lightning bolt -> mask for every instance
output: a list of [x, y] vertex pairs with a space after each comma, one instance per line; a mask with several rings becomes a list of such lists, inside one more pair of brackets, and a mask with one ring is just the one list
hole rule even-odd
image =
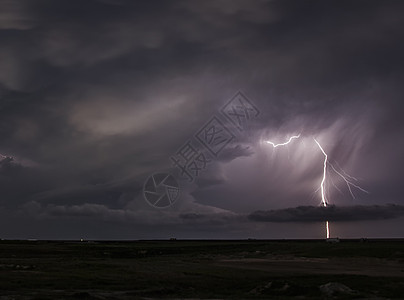
[[[355, 199], [355, 196], [353, 192], [352, 188], [355, 188], [363, 192], [370, 193], [352, 181], [358, 181], [356, 178], [348, 174], [338, 166], [339, 170], [336, 169], [333, 164], [330, 163], [328, 156], [326, 152], [319, 142], [314, 138], [313, 139], [324, 156], [323, 167], [323, 173], [319, 188], [315, 191], [321, 190], [321, 201], [320, 205], [327, 208], [328, 203], [327, 196], [327, 192], [326, 185], [328, 177], [327, 176], [328, 172], [327, 166], [330, 166], [333, 171], [344, 181], [347, 187], [352, 198]], [[283, 143], [276, 144], [270, 140], [265, 142], [269, 144], [274, 148], [281, 146], [285, 146], [289, 144], [294, 139], [299, 139], [301, 134], [290, 137], [288, 141]], [[330, 230], [329, 221], [325, 221], [326, 231], [326, 235], [327, 239], [330, 238]], [[329, 178], [337, 190], [341, 192], [339, 188], [336, 186], [332, 180], [332, 177]]]
[[325, 190], [325, 185], [327, 172], [327, 168], [328, 156], [320, 144], [315, 138], [314, 140], [316, 144], [317, 144], [324, 156], [323, 169], [323, 175], [320, 186], [321, 192], [321, 204], [325, 207], [327, 206], [327, 202]]
[[287, 142], [276, 144], [270, 141], [266, 141], [266, 143], [270, 144], [274, 147], [272, 148], [276, 148], [280, 146], [284, 146], [290, 143], [293, 139], [297, 139], [300, 138], [300, 133], [299, 135], [293, 136], [291, 136]]

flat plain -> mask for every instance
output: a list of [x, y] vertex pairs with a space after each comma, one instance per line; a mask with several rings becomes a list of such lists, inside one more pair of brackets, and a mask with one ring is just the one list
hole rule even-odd
[[338, 243], [328, 243], [324, 240], [223, 240], [116, 241], [12, 241], [2, 240], [0, 244], [0, 299], [211, 299], [404, 299], [404, 240], [342, 240]]

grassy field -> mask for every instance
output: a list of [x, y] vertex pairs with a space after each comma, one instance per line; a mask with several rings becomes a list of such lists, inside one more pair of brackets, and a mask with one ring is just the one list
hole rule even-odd
[[273, 241], [247, 240], [245, 241], [155, 241], [109, 242], [0, 241], [0, 299], [149, 299], [168, 298], [213, 299], [354, 299], [376, 299], [391, 298], [404, 299], [404, 241], [342, 241], [333, 245], [322, 241]]

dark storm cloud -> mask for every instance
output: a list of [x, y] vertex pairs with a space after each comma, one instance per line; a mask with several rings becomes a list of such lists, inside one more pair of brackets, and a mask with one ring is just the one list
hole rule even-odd
[[[312, 143], [315, 136], [324, 145], [332, 162], [338, 162], [345, 170], [361, 179], [359, 183], [372, 192], [368, 195], [357, 194], [359, 203], [379, 204], [385, 201], [402, 203], [401, 172], [399, 166], [403, 165], [402, 87], [404, 42], [402, 38], [404, 29], [403, 3], [396, 1], [229, 1], [101, 1], [0, 0], [0, 152], [15, 159], [0, 162], [0, 204], [13, 212], [30, 209], [43, 216], [90, 217], [112, 215], [121, 220], [136, 219], [159, 223], [153, 208], [147, 205], [142, 196], [142, 184], [155, 171], [177, 172], [169, 158], [200, 129], [238, 90], [242, 90], [261, 112], [247, 132], [233, 131], [236, 137], [191, 185], [177, 176], [184, 192], [175, 214], [167, 214], [166, 219], [181, 219], [189, 213], [206, 215], [204, 223], [209, 223], [209, 215], [216, 219], [216, 209], [244, 213], [254, 210], [317, 204], [309, 198], [320, 180], [322, 155]], [[299, 132], [303, 137], [286, 149], [270, 149], [262, 142], [268, 139], [279, 141]], [[349, 197], [332, 192], [331, 199], [339, 203], [350, 203]], [[344, 184], [336, 180], [339, 187], [346, 194]]]
[[228, 162], [235, 159], [239, 157], [251, 156], [253, 154], [253, 150], [248, 146], [244, 147], [241, 145], [237, 145], [231, 148], [229, 147], [226, 148], [220, 153], [219, 160], [224, 162]]
[[391, 204], [392, 205], [373, 205], [365, 206], [361, 205], [351, 206], [326, 206], [328, 207], [301, 206], [293, 208], [265, 211], [258, 211], [251, 213], [248, 217], [251, 221], [266, 222], [308, 222], [331, 221], [335, 222], [348, 221], [352, 221], [375, 220], [397, 218], [404, 215], [404, 206]]
[[223, 213], [211, 214], [210, 214], [188, 213], [183, 213], [179, 215], [179, 219], [186, 222], [191, 223], [228, 223], [238, 221], [246, 221], [245, 216], [236, 214]]

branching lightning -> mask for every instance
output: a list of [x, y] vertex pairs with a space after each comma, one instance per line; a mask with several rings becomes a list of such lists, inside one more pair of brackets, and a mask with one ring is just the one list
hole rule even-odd
[[[321, 201], [320, 206], [327, 207], [328, 203], [327, 194], [327, 190], [328, 186], [326, 186], [328, 179], [327, 175], [329, 171], [328, 172], [327, 166], [330, 166], [333, 171], [344, 181], [347, 187], [352, 198], [355, 199], [355, 196], [353, 192], [352, 188], [355, 188], [365, 193], [370, 193], [352, 181], [358, 182], [358, 179], [348, 174], [337, 165], [339, 170], [330, 163], [328, 156], [326, 152], [319, 142], [314, 138], [313, 139], [324, 156], [323, 167], [323, 173], [319, 188], [315, 191], [321, 191]], [[299, 139], [301, 134], [290, 137], [288, 141], [283, 143], [276, 144], [270, 141], [265, 142], [269, 144], [276, 148], [280, 146], [285, 146], [289, 144], [294, 139]], [[325, 222], [326, 228], [326, 235], [327, 239], [330, 238], [330, 233], [329, 222], [327, 221]], [[338, 191], [342, 193], [340, 189], [336, 186], [331, 177], [329, 177], [333, 185]]]
[[368, 191], [355, 184], [351, 181], [351, 179], [356, 180], [355, 178], [347, 174], [342, 170], [342, 171], [345, 175], [342, 174], [338, 171], [336, 169], [330, 162], [329, 164], [336, 174], [338, 174], [345, 182], [351, 195], [353, 199], [357, 199], [356, 198], [352, 190], [352, 186], [358, 189], [363, 192], [368, 193], [369, 193]]

